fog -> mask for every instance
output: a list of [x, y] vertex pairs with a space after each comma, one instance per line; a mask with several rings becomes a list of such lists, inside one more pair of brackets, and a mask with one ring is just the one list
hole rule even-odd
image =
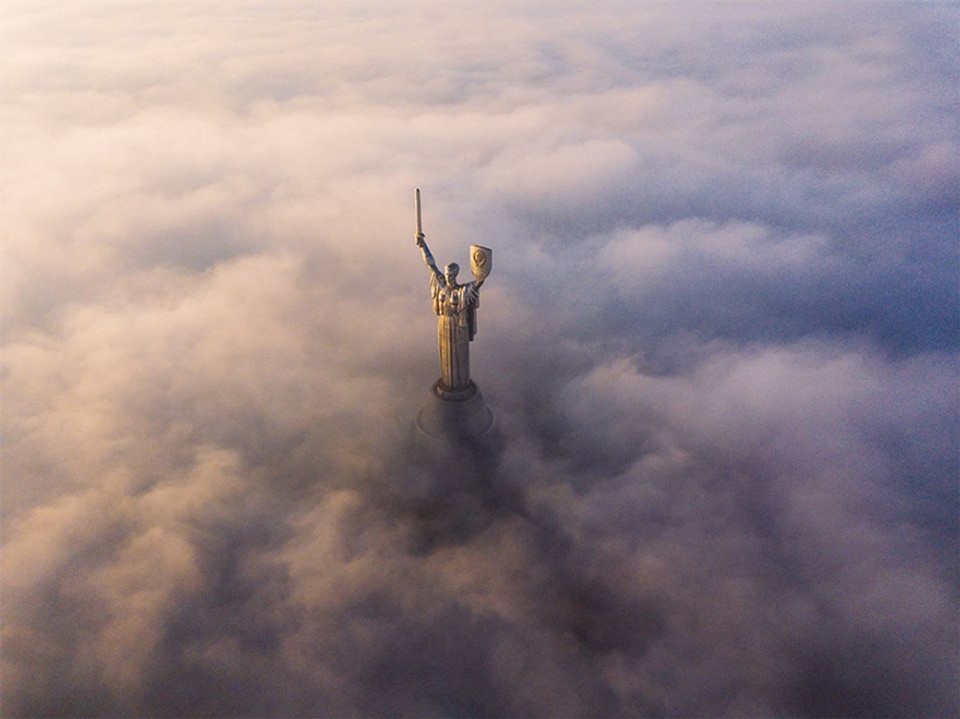
[[[3, 9], [2, 487], [3, 715], [22, 716], [957, 716], [960, 688], [958, 238], [960, 167], [958, 8], [950, 3], [495, 3], [481, 7], [451, 3], [25, 2]], [[413, 188], [423, 190], [425, 236], [439, 262], [465, 262], [471, 242], [494, 248], [494, 269], [482, 292], [472, 373], [497, 417], [499, 445], [479, 464], [417, 450], [412, 422], [437, 374], [435, 320], [414, 235]]]

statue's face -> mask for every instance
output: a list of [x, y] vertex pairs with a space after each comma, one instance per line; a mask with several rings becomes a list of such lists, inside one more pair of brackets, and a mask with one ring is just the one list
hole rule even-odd
[[445, 271], [444, 272], [446, 281], [448, 286], [455, 286], [459, 268], [456, 264], [451, 263], [445, 267]]

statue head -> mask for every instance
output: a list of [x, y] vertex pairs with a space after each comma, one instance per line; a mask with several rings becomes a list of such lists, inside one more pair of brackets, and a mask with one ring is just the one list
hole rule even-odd
[[445, 266], [444, 271], [444, 275], [448, 286], [456, 286], [456, 279], [460, 268], [458, 264], [453, 261]]

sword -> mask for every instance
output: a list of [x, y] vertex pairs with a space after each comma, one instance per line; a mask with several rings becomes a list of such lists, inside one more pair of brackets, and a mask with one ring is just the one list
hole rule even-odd
[[420, 189], [416, 188], [415, 198], [416, 202], [416, 212], [417, 234], [417, 244], [419, 245], [421, 235], [423, 235], [422, 230], [421, 201]]

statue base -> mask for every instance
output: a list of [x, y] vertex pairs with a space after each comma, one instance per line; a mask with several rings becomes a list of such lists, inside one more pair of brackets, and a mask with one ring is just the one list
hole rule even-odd
[[433, 438], [452, 440], [473, 440], [489, 434], [493, 428], [495, 421], [493, 412], [487, 407], [476, 384], [472, 380], [467, 388], [460, 390], [449, 390], [438, 380], [434, 385], [427, 401], [418, 414], [416, 424], [419, 431]]
[[450, 390], [437, 381], [414, 422], [410, 423], [410, 452], [405, 455], [406, 464], [386, 488], [395, 495], [392, 506], [404, 508], [417, 520], [411, 524], [416, 529], [410, 535], [412, 553], [429, 553], [436, 547], [450, 543], [459, 544], [490, 526], [497, 519], [523, 505], [515, 491], [500, 475], [498, 468], [505, 441], [493, 412], [485, 403], [477, 386], [472, 382], [462, 390]]

